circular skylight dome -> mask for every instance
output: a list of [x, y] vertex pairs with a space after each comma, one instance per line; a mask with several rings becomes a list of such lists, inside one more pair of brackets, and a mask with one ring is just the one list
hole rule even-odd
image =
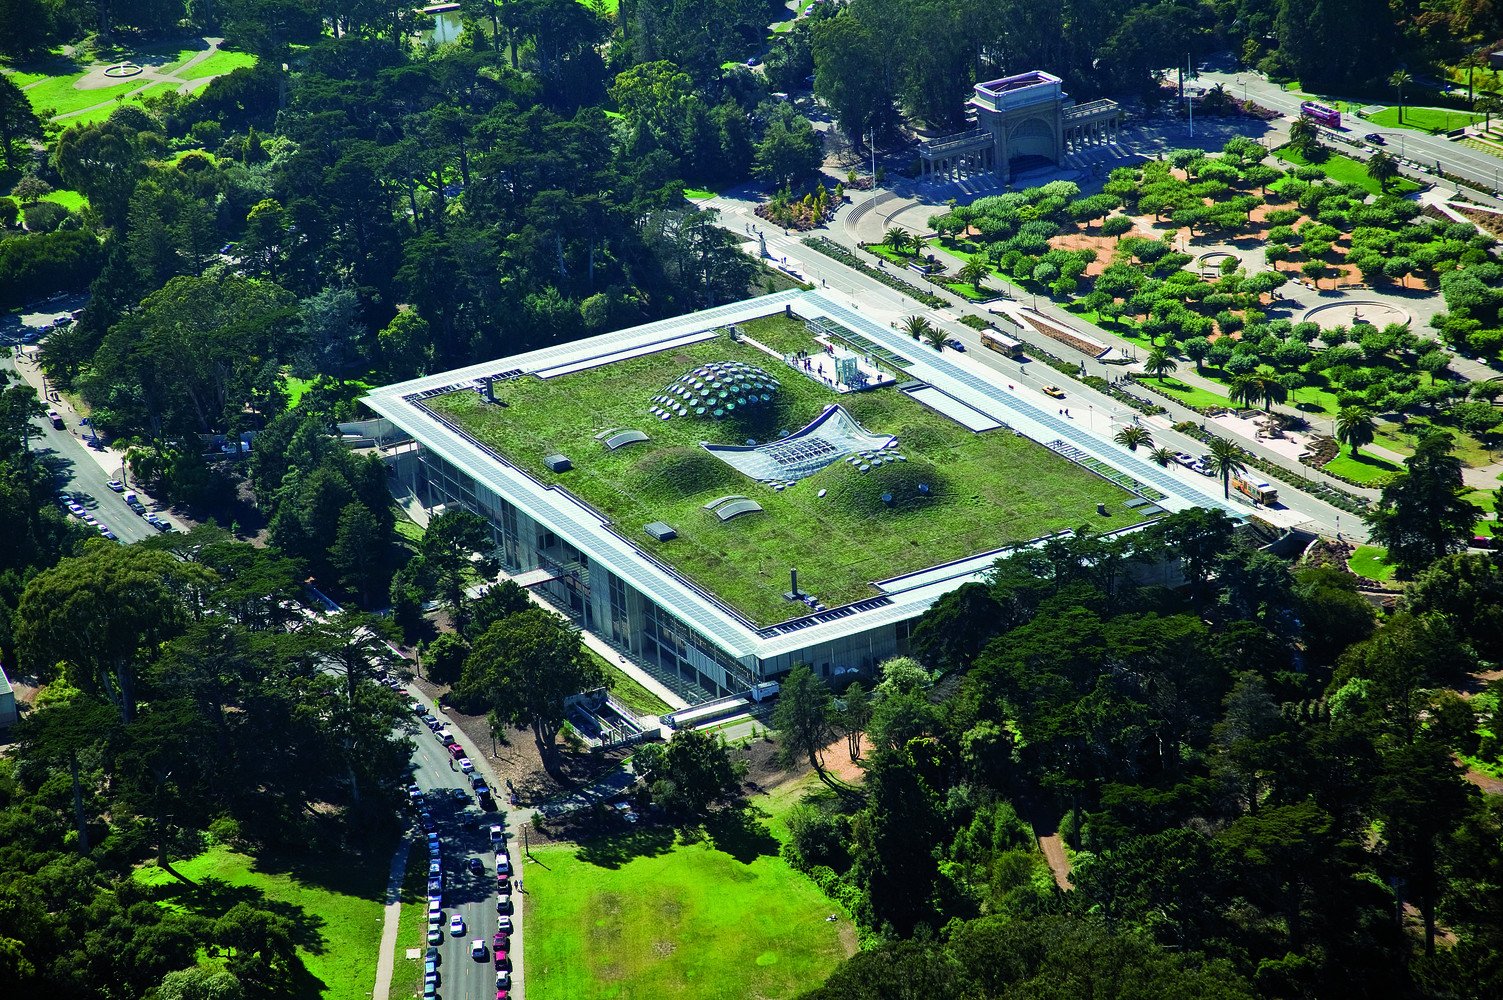
[[728, 361], [710, 363], [689, 371], [664, 389], [663, 393], [653, 398], [653, 412], [667, 419], [673, 416], [692, 416], [722, 419], [771, 403], [779, 388], [779, 382], [758, 367], [739, 362]]

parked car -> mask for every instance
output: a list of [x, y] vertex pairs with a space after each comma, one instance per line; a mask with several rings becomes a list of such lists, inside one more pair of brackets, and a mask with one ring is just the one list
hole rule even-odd
[[444, 935], [441, 928], [434, 927], [430, 927], [427, 933], [427, 940], [430, 945], [439, 945], [444, 939]]
[[458, 764], [461, 771], [466, 774], [471, 774], [474, 770], [474, 763], [467, 757], [459, 757]]
[[1182, 452], [1175, 452], [1172, 459], [1178, 464], [1186, 468], [1191, 468], [1194, 466], [1196, 459], [1188, 453]]
[[453, 759], [457, 760], [465, 756], [465, 752], [462, 746], [457, 743], [449, 743], [446, 747], [449, 754]]
[[507, 948], [509, 944], [509, 938], [507, 934], [500, 932], [493, 934], [492, 947], [497, 950], [502, 950]]
[[490, 841], [493, 847], [504, 843], [504, 831], [502, 826], [493, 824], [489, 829], [489, 835]]
[[503, 932], [509, 934], [513, 932], [513, 923], [511, 917], [507, 916], [498, 916], [498, 929]]
[[467, 867], [471, 874], [480, 875], [484, 873], [484, 865], [480, 858], [472, 857], [467, 860]]
[[501, 951], [494, 952], [494, 966], [496, 970], [506, 969], [510, 970], [510, 962], [508, 953]]
[[499, 853], [496, 857], [496, 875], [511, 875], [511, 858]]
[[124, 485], [121, 481], [115, 480], [109, 480], [106, 485], [109, 489], [117, 493], [123, 493], [125, 489]]

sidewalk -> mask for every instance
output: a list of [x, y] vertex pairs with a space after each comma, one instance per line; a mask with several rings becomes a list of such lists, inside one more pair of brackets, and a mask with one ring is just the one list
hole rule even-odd
[[373, 1000], [388, 1000], [393, 972], [406, 863], [410, 847], [410, 839], [404, 835], [401, 839], [392, 860], [384, 910], [384, 919], [374, 987], [372, 995]]

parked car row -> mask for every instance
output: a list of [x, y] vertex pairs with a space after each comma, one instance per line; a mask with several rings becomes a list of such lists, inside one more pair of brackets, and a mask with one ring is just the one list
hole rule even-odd
[[117, 540], [117, 536], [107, 525], [100, 521], [68, 493], [60, 493], [58, 497], [59, 502], [67, 512], [85, 524], [95, 529], [103, 537], [110, 540]]
[[135, 513], [159, 531], [166, 532], [174, 529], [169, 522], [153, 513], [149, 512], [137, 493], [130, 491], [122, 481], [116, 480], [109, 480], [106, 485], [114, 492], [121, 495], [126, 505]]
[[1209, 477], [1215, 474], [1208, 455], [1204, 455], [1197, 458], [1185, 452], [1176, 452], [1173, 457], [1176, 463], [1190, 470]]
[[[416, 809], [429, 852], [428, 911], [428, 951], [424, 972], [424, 998], [437, 997], [439, 957], [438, 949], [445, 936], [443, 904], [447, 876], [443, 860], [443, 844], [437, 829], [435, 810], [447, 799], [464, 828], [471, 828], [480, 815], [467, 807], [470, 794], [462, 788], [437, 789], [426, 793], [414, 783], [407, 790], [409, 800]], [[476, 961], [491, 960], [495, 974], [496, 1000], [508, 1000], [511, 986], [511, 962], [508, 950], [513, 930], [510, 875], [512, 871], [502, 825], [490, 824], [487, 833], [496, 862], [498, 928], [488, 943], [482, 936], [470, 940], [469, 954]], [[463, 747], [451, 738], [440, 720], [420, 701], [411, 701], [410, 708], [444, 744], [449, 756], [468, 776], [476, 796], [483, 804], [491, 799], [487, 783], [476, 772]], [[461, 914], [453, 914], [447, 921], [447, 935], [463, 938], [468, 930]], [[487, 866], [481, 857], [470, 856], [463, 864], [470, 876], [485, 877]]]

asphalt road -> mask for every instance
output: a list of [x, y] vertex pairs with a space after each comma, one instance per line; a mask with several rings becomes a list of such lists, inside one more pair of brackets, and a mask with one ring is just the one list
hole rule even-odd
[[[486, 829], [463, 829], [461, 818], [466, 809], [477, 810], [472, 794], [469, 802], [446, 801], [452, 789], [470, 790], [467, 777], [451, 767], [450, 757], [434, 736], [419, 721], [413, 756], [414, 782], [423, 790], [441, 841], [441, 862], [446, 881], [443, 899], [443, 941], [438, 946], [440, 955], [438, 996], [443, 1000], [493, 1000], [496, 993], [496, 972], [493, 967], [491, 943], [498, 926], [497, 902], [498, 896], [494, 859]], [[425, 833], [414, 823], [415, 846], [409, 857], [409, 864], [428, 865]], [[469, 955], [472, 940], [483, 939], [487, 950], [483, 961]], [[462, 936], [449, 933], [449, 920], [458, 913], [466, 925]], [[478, 876], [466, 870], [470, 858], [479, 858], [484, 867]], [[486, 819], [505, 824], [503, 812], [487, 812]], [[402, 950], [414, 946], [412, 941], [402, 941]], [[514, 985], [511, 996], [520, 996], [520, 989]], [[513, 914], [513, 921], [520, 927], [520, 914]], [[520, 980], [519, 962], [512, 974]], [[511, 861], [518, 861], [514, 850]]]
[[[1414, 130], [1377, 126], [1352, 114], [1343, 116], [1343, 128], [1333, 131], [1348, 139], [1358, 139], [1371, 132], [1384, 136], [1389, 152], [1432, 171], [1437, 162], [1448, 172], [1496, 190], [1503, 181], [1503, 160], [1442, 137]], [[1206, 89], [1218, 83], [1225, 85], [1228, 93], [1239, 98], [1244, 96], [1294, 118], [1300, 114], [1300, 105], [1304, 99], [1255, 73], [1245, 72], [1201, 72], [1193, 84]]]
[[[56, 429], [45, 417], [33, 421], [35, 432], [31, 442], [34, 453], [53, 467], [57, 489], [70, 493], [103, 524], [107, 525], [121, 541], [127, 543], [155, 536], [159, 532], [127, 506], [121, 496], [108, 489], [107, 481], [120, 476], [119, 469], [108, 473], [83, 442], [89, 431], [67, 407], [47, 402], [48, 407], [55, 407], [63, 417], [64, 429]], [[0, 363], [23, 376], [35, 377], [35, 370], [21, 360], [22, 369], [17, 368], [18, 360], [13, 355]], [[150, 512], [157, 507], [143, 494], [141, 498]], [[160, 509], [159, 516], [167, 516]]]

